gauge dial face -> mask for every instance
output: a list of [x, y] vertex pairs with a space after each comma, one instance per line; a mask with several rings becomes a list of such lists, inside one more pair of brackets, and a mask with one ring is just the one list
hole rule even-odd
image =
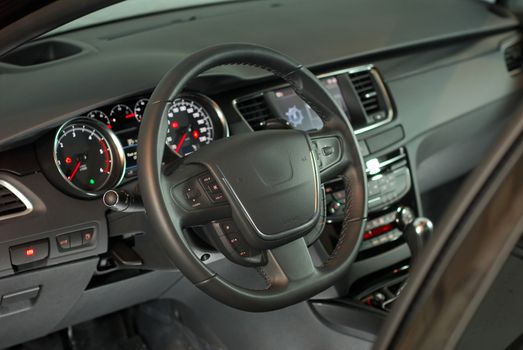
[[63, 127], [57, 135], [55, 145], [55, 161], [60, 173], [65, 180], [75, 187], [87, 193], [95, 193], [103, 189], [111, 177], [114, 166], [114, 153], [107, 138], [96, 128], [86, 123], [78, 122], [73, 122]]
[[211, 143], [214, 138], [214, 128], [212, 120], [208, 112], [196, 101], [186, 98], [177, 98], [168, 111], [168, 130], [166, 142], [171, 149], [180, 156], [185, 156], [197, 150], [203, 145]]
[[142, 98], [136, 102], [134, 109], [135, 117], [138, 122], [141, 122], [147, 103], [149, 100], [146, 98]]
[[109, 129], [112, 129], [113, 125], [116, 121], [114, 118], [107, 116], [107, 114], [99, 110], [93, 110], [87, 114], [87, 117], [90, 118], [97, 120], [101, 122], [106, 125]]
[[113, 118], [115, 122], [122, 121], [128, 119], [135, 119], [135, 114], [131, 109], [131, 108], [124, 104], [118, 104], [112, 108], [109, 115], [112, 120]]

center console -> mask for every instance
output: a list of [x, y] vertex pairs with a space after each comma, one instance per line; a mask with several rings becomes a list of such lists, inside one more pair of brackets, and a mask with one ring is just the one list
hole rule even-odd
[[[381, 310], [387, 311], [402, 289], [410, 267], [410, 252], [404, 237], [405, 228], [419, 213], [413, 183], [411, 171], [406, 152], [402, 147], [374, 158], [369, 154], [365, 159], [368, 187], [368, 220], [366, 225], [362, 244], [353, 268], [348, 276], [337, 285], [338, 292], [351, 300], [365, 304]], [[346, 201], [346, 193], [341, 179], [326, 184], [327, 221], [329, 226], [322, 240], [323, 246], [328, 253], [335, 246], [342, 223]]]
[[[398, 212], [401, 208], [415, 206], [414, 196], [408, 196], [412, 189], [412, 182], [405, 151], [402, 148], [378, 158], [373, 158], [366, 161], [366, 170], [368, 178], [368, 198], [369, 218], [365, 228], [364, 239], [358, 258], [369, 257], [379, 253], [383, 245], [392, 244], [401, 238], [401, 231], [397, 228]], [[338, 180], [326, 184], [327, 218], [329, 223], [340, 222], [343, 218], [346, 195], [342, 181]]]
[[[370, 64], [327, 73], [318, 76], [326, 89], [348, 117], [359, 141], [360, 150], [365, 162], [368, 181], [368, 218], [361, 247], [349, 275], [337, 285], [338, 294], [363, 303], [370, 304], [384, 310], [398, 290], [397, 284], [404, 280], [409, 268], [410, 251], [403, 236], [406, 224], [420, 214], [408, 156], [403, 146], [405, 135], [403, 127], [395, 117], [395, 109], [393, 99], [377, 67]], [[234, 107], [254, 131], [286, 126], [305, 131], [321, 129], [323, 122], [313, 109], [288, 86], [279, 86], [256, 92], [234, 100]], [[327, 211], [327, 226], [321, 238], [320, 254], [324, 259], [332, 252], [338, 240], [341, 229], [346, 199], [345, 186], [340, 179], [325, 184]]]
[[[333, 299], [331, 295], [325, 294], [310, 302], [310, 306], [322, 321], [334, 327], [340, 332], [374, 342], [379, 331], [392, 306], [405, 287], [411, 263], [411, 244], [406, 244], [412, 234], [412, 224], [420, 213], [409, 159], [405, 149], [401, 147], [394, 148], [392, 142], [385, 151], [368, 152], [369, 139], [360, 139], [360, 148], [364, 154], [368, 185], [368, 217], [360, 249], [349, 273], [335, 285], [335, 293], [338, 297]], [[336, 245], [342, 225], [347, 196], [341, 179], [326, 184], [327, 222], [326, 229], [321, 239], [321, 245], [318, 249], [326, 255], [330, 254]]]

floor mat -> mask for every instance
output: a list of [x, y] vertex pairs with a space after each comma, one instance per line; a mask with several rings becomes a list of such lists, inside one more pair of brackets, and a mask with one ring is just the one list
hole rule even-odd
[[67, 340], [63, 338], [63, 334], [58, 333], [54, 333], [48, 336], [31, 341], [23, 344], [8, 348], [8, 350], [70, 350], [66, 346]]
[[210, 337], [203, 334], [199, 334], [196, 332], [203, 333], [200, 327], [189, 327], [185, 324], [184, 315], [180, 310], [180, 306], [170, 300], [159, 300], [140, 305], [134, 309], [135, 313], [134, 317], [136, 324], [136, 330], [142, 337], [150, 350], [184, 350], [188, 349], [201, 350], [222, 350], [225, 348], [220, 344], [210, 341]]
[[107, 350], [148, 350], [142, 339], [136, 332], [133, 326], [133, 322], [129, 317], [127, 312], [122, 312], [111, 314], [88, 322], [82, 323], [69, 329], [69, 337], [71, 350], [98, 350], [102, 349]]
[[216, 337], [199, 324], [197, 320], [191, 319], [185, 309], [172, 300], [156, 300], [76, 325], [68, 329], [57, 332], [45, 337], [10, 348], [7, 350], [224, 350], [224, 348]]

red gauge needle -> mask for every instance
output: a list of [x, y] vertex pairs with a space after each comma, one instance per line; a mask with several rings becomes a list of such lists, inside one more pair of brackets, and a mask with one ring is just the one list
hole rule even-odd
[[181, 138], [178, 144], [177, 143], [176, 152], [180, 152], [179, 151], [187, 136], [187, 133], [184, 133]]
[[130, 119], [135, 117], [137, 115], [134, 113], [129, 113], [131, 114], [127, 114], [125, 117], [125, 119]]
[[69, 179], [71, 182], [78, 171], [81, 165], [81, 162], [78, 162], [75, 167], [72, 173], [69, 177]]

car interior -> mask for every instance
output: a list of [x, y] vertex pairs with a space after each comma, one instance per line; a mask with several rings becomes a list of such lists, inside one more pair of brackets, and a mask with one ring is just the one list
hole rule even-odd
[[[463, 188], [510, 130], [515, 131], [523, 84], [523, 42], [519, 16], [523, 1], [439, 0], [369, 1], [356, 0], [146, 1], [142, 0], [81, 2], [60, 0], [28, 5], [26, 13], [7, 0], [0, 35], [0, 349], [372, 349], [408, 285], [413, 267], [428, 260], [426, 250], [456, 209], [451, 204], [467, 200]], [[520, 325], [523, 305], [518, 299], [523, 243], [519, 243], [510, 255], [465, 334], [455, 345], [463, 349], [519, 349], [523, 344], [523, 330]]]

